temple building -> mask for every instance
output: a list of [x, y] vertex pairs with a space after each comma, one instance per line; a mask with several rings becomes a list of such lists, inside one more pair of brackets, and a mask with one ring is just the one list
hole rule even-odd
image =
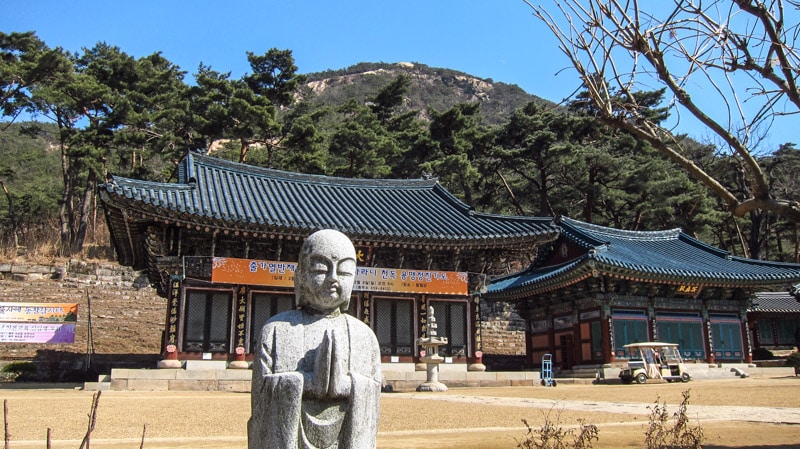
[[678, 229], [647, 232], [618, 230], [586, 223], [568, 218], [560, 218], [556, 222], [561, 231], [559, 238], [545, 245], [529, 268], [514, 274], [492, 279], [482, 300], [512, 302], [526, 322], [526, 365], [532, 367], [540, 364], [543, 354], [552, 354], [554, 367], [571, 370], [574, 366], [606, 364], [625, 357], [623, 346], [632, 342], [657, 341], [677, 343], [685, 359], [706, 361], [750, 362], [754, 345], [750, 331], [756, 326], [760, 329], [759, 340], [783, 343], [792, 324], [777, 320], [775, 314], [766, 314], [765, 301], [759, 300], [755, 310], [762, 312], [757, 323], [749, 322], [748, 315], [756, 293], [764, 291], [788, 291], [800, 278], [800, 265], [756, 260], [736, 257], [725, 251], [700, 242]]
[[748, 313], [750, 324], [751, 337], [754, 342], [754, 347], [770, 350], [781, 349], [793, 349], [800, 340], [800, 301], [790, 292], [782, 291], [756, 293]]
[[426, 312], [433, 306], [440, 336], [447, 337], [448, 344], [440, 349], [447, 362], [481, 369], [480, 304], [478, 294], [488, 276], [511, 272], [515, 263], [530, 264], [537, 246], [557, 238], [559, 232], [552, 219], [478, 213], [455, 197], [433, 179], [395, 180], [352, 179], [293, 173], [235, 163], [190, 152], [181, 163], [176, 183], [162, 183], [114, 177], [98, 188], [119, 263], [147, 271], [150, 281], [168, 301], [163, 341], [164, 359], [240, 362], [251, 360], [258, 332], [269, 316], [294, 307], [293, 276], [299, 249], [306, 236], [319, 229], [336, 229], [348, 235], [358, 249], [359, 265], [349, 312], [369, 325], [377, 334], [384, 363], [419, 362], [419, 349], [415, 341], [428, 335]]

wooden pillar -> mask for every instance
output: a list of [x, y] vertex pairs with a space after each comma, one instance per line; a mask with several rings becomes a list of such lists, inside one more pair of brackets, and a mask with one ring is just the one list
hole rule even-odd
[[240, 285], [238, 288], [234, 297], [235, 305], [235, 312], [232, 318], [234, 329], [234, 352], [237, 348], [241, 348], [246, 351], [245, 345], [246, 341], [247, 301], [248, 297], [247, 293], [247, 289], [244, 285]]
[[575, 365], [579, 365], [583, 363], [583, 352], [582, 348], [583, 344], [583, 339], [581, 331], [580, 314], [579, 305], [576, 300], [573, 309], [573, 360], [575, 361]]
[[749, 331], [749, 323], [747, 317], [747, 313], [745, 309], [740, 313], [743, 347], [744, 363], [752, 363], [752, 342], [750, 337], [751, 333]]
[[[427, 295], [420, 295], [415, 301], [419, 304], [416, 308], [417, 317], [415, 317], [418, 324], [419, 333], [417, 338], [427, 338], [429, 335], [428, 306]], [[415, 363], [415, 371], [426, 371], [427, 367], [426, 363], [422, 362], [419, 351], [420, 351], [420, 347], [415, 342], [415, 349], [412, 355]]]
[[182, 367], [181, 363], [178, 359], [178, 340], [180, 316], [180, 309], [182, 289], [182, 281], [180, 276], [175, 275], [171, 275], [169, 288], [164, 337], [162, 352], [163, 359], [156, 365], [160, 368], [173, 369]]
[[613, 343], [613, 334], [612, 319], [610, 307], [607, 303], [601, 306], [601, 329], [602, 341], [603, 355], [602, 359], [604, 364], [615, 362], [615, 357]]
[[467, 303], [467, 314], [471, 312], [474, 319], [467, 321], [472, 325], [469, 325], [468, 331], [472, 337], [473, 344], [468, 349], [468, 371], [485, 371], [486, 367], [482, 362], [482, 323], [480, 297], [479, 293], [475, 293]]
[[247, 340], [246, 336], [247, 308], [247, 288], [240, 284], [234, 296], [235, 312], [232, 318], [234, 333], [234, 349], [232, 354], [229, 353], [229, 361], [228, 368], [237, 369], [247, 369], [249, 365], [246, 358], [247, 349], [245, 345]]
[[704, 330], [706, 334], [705, 350], [707, 354], [707, 359], [708, 363], [715, 363], [713, 335], [711, 323], [707, 307], [704, 303], [701, 312], [704, 325]]
[[[659, 341], [658, 335], [656, 315], [654, 306], [652, 304], [648, 306], [647, 310], [649, 329], [649, 336], [648, 341]], [[652, 297], [650, 301], [655, 301]]]
[[553, 366], [555, 369], [558, 353], [557, 355], [556, 348], [554, 322], [552, 312], [548, 312], [547, 316], [548, 324], [548, 353], [553, 355]]

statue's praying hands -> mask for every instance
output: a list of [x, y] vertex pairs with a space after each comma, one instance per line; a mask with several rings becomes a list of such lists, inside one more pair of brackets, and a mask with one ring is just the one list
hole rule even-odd
[[337, 351], [337, 347], [342, 345], [336, 338], [331, 336], [331, 330], [326, 330], [320, 344], [317, 348], [313, 366], [313, 372], [305, 374], [304, 393], [318, 398], [340, 398], [349, 397], [351, 390], [351, 380], [346, 363], [346, 358], [339, 353], [342, 349]]

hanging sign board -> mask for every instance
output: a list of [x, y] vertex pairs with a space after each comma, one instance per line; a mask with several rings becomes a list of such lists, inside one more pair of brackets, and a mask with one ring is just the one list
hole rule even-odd
[[358, 267], [353, 290], [360, 291], [406, 293], [418, 293], [444, 295], [468, 295], [468, 276], [466, 272], [431, 271], [427, 270], [413, 270], [382, 268], [364, 268]]
[[0, 342], [13, 343], [74, 343], [75, 327], [77, 320], [77, 304], [71, 303], [10, 303], [2, 302], [0, 306]]
[[75, 331], [75, 323], [16, 323], [0, 322], [0, 342], [9, 343], [74, 343]]
[[294, 274], [296, 267], [296, 263], [290, 262], [277, 262], [260, 260], [214, 257], [212, 264], [212, 283], [225, 283], [294, 288]]
[[690, 285], [678, 285], [675, 292], [679, 295], [687, 295], [695, 298], [698, 297], [702, 290], [702, 286]]
[[[468, 295], [468, 274], [464, 272], [395, 269], [371, 267], [358, 267], [354, 282], [354, 291], [437, 294], [442, 295]], [[214, 258], [212, 266], [212, 282], [294, 288], [295, 263], [229, 258]]]

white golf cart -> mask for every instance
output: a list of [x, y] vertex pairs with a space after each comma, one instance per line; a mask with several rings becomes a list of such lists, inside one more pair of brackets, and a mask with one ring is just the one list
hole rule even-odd
[[677, 344], [660, 342], [643, 342], [629, 344], [624, 346], [628, 356], [628, 367], [620, 372], [619, 377], [623, 383], [629, 384], [635, 381], [640, 384], [645, 383], [647, 379], [663, 379], [669, 382], [676, 381], [687, 382], [691, 380], [691, 376], [685, 371], [683, 362]]

